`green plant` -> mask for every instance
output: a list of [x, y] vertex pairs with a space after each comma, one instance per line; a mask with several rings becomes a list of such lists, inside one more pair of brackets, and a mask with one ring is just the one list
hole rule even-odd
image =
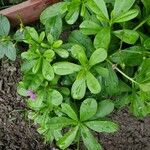
[[[38, 132], [44, 136], [46, 142], [51, 142], [55, 140], [60, 149], [65, 149], [76, 142], [78, 150], [81, 140], [89, 150], [97, 149], [98, 150], [102, 149], [91, 133], [90, 129], [99, 132], [106, 132], [111, 133], [117, 131], [118, 125], [105, 118], [116, 108], [121, 108], [128, 105], [130, 111], [137, 117], [143, 117], [150, 114], [150, 71], [149, 67], [150, 61], [149, 53], [150, 47], [149, 43], [150, 39], [148, 35], [150, 31], [148, 30], [150, 23], [150, 11], [149, 2], [146, 0], [137, 1], [133, 0], [117, 0], [113, 1], [103, 0], [67, 0], [53, 5], [42, 12], [40, 19], [46, 30], [38, 33], [34, 27], [25, 27], [23, 31], [24, 35], [24, 42], [29, 45], [29, 49], [21, 55], [24, 61], [22, 65], [23, 77], [22, 81], [18, 85], [18, 93], [29, 98], [27, 102], [30, 109], [29, 118], [39, 125]], [[62, 32], [64, 32], [64, 20], [69, 24], [76, 24], [75, 30], [71, 31], [67, 41], [63, 42], [59, 39]]]
[[4, 57], [5, 56], [9, 59], [13, 61], [15, 61], [16, 57], [17, 49], [17, 43], [23, 40], [24, 37], [23, 32], [23, 27], [21, 22], [21, 24], [20, 29], [16, 31], [15, 35], [14, 33], [13, 35], [10, 31], [10, 23], [8, 19], [4, 16], [0, 14], [0, 59]]

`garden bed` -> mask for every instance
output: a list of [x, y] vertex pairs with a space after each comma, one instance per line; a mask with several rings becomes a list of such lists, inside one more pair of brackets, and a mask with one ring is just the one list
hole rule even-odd
[[[41, 12], [48, 4], [58, 0], [30, 0], [13, 7], [0, 12], [0, 25], [0, 150], [59, 150], [57, 149], [75, 150], [150, 150], [150, 110], [150, 43], [149, 31], [150, 21], [150, 6], [147, 0], [136, 1], [134, 0], [123, 0], [123, 4], [120, 0], [111, 1], [101, 0], [102, 5], [99, 5], [99, 0], [75, 1], [62, 1], [52, 6]], [[36, 20], [40, 17], [40, 21], [30, 26], [25, 26], [25, 24]], [[20, 29], [10, 29], [10, 25], [15, 25], [20, 22]]]
[[[26, 105], [23, 98], [17, 94], [16, 89], [16, 83], [21, 80], [20, 65], [20, 59], [17, 59], [15, 63], [10, 62], [6, 60], [0, 64], [0, 99], [0, 150], [39, 150], [55, 150], [54, 146], [49, 144], [48, 145], [43, 143], [43, 140], [37, 132], [35, 126], [31, 122], [27, 121], [26, 112]], [[150, 150], [150, 117], [140, 120], [138, 120], [134, 117], [125, 109], [124, 110], [113, 113], [110, 117], [120, 125], [120, 129], [118, 133], [105, 135], [97, 135], [98, 139], [100, 139], [101, 143], [106, 150]]]

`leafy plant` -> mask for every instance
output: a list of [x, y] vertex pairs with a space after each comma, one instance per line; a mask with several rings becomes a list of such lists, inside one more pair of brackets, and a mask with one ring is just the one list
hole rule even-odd
[[[23, 79], [18, 85], [18, 93], [28, 98], [27, 103], [30, 109], [29, 114], [29, 118], [39, 125], [38, 132], [44, 136], [46, 142], [51, 142], [55, 140], [60, 149], [65, 149], [76, 142], [78, 150], [82, 140], [84, 144], [89, 150], [97, 149], [98, 150], [102, 149], [101, 145], [98, 143], [92, 134], [91, 130], [98, 132], [104, 132], [111, 133], [117, 131], [118, 127], [117, 124], [110, 121], [106, 118], [116, 107], [118, 109], [127, 106], [132, 113], [138, 117], [144, 117], [150, 114], [150, 71], [149, 67], [150, 61], [150, 45], [149, 43], [150, 39], [149, 35], [150, 15], [149, 2], [145, 0], [138, 1], [132, 0], [65, 0], [49, 7], [43, 11], [40, 17], [40, 21], [44, 25], [45, 31], [40, 31], [40, 34], [34, 27], [25, 27], [23, 31], [24, 35], [23, 42], [29, 45], [29, 49], [21, 54], [24, 61], [22, 65]], [[68, 40], [62, 41], [60, 36], [69, 30]], [[73, 29], [68, 25], [74, 24]]]
[[4, 57], [5, 56], [7, 56], [9, 59], [14, 61], [16, 58], [16, 52], [15, 43], [14, 45], [13, 41], [9, 35], [10, 29], [10, 24], [9, 20], [5, 17], [6, 16], [0, 15], [0, 59]]

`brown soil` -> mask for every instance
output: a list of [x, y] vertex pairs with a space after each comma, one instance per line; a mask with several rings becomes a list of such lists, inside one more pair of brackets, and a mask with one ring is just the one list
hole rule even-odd
[[[35, 126], [27, 120], [26, 113], [26, 106], [24, 101], [16, 92], [16, 84], [20, 79], [21, 74], [19, 70], [20, 66], [18, 60], [14, 63], [7, 61], [3, 61], [0, 65], [0, 150], [55, 150], [52, 145], [47, 145], [43, 144], [43, 141], [40, 136], [36, 131]], [[142, 120], [139, 120], [129, 114], [126, 110], [115, 112], [111, 117], [114, 121], [118, 122], [120, 126], [120, 130], [118, 133], [110, 135], [111, 134], [106, 134], [98, 135], [99, 140], [103, 146], [105, 150], [150, 150], [150, 117]]]

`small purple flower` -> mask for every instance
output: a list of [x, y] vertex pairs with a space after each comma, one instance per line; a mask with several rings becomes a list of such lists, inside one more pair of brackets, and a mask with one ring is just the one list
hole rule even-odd
[[31, 90], [27, 90], [27, 96], [28, 96], [33, 100], [37, 99], [36, 98], [36, 94]]

